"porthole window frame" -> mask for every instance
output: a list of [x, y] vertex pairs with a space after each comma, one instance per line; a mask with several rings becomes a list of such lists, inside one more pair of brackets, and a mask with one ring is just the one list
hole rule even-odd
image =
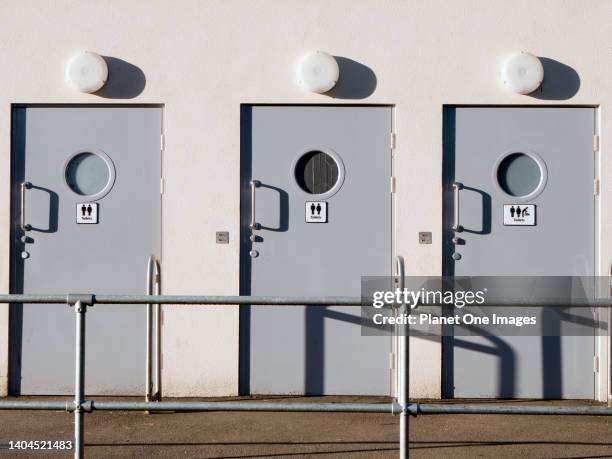
[[[290, 170], [291, 180], [295, 189], [312, 200], [322, 200], [330, 198], [340, 190], [345, 180], [346, 172], [344, 163], [340, 155], [330, 148], [318, 146], [314, 146], [304, 149], [295, 157], [291, 164]], [[333, 187], [325, 193], [315, 194], [310, 193], [303, 189], [298, 182], [296, 175], [296, 168], [299, 162], [302, 157], [313, 152], [321, 152], [328, 155], [335, 161], [338, 168], [338, 177]]]
[[[110, 192], [114, 185], [116, 177], [116, 172], [115, 165], [110, 156], [101, 150], [96, 148], [82, 148], [70, 154], [64, 162], [61, 172], [63, 182], [68, 190], [75, 196], [82, 200], [93, 201], [97, 201], [104, 197]], [[89, 195], [76, 192], [69, 184], [67, 175], [68, 167], [72, 160], [78, 156], [85, 153], [94, 154], [103, 160], [106, 164], [109, 172], [109, 176], [105, 187], [97, 193]]]
[[[517, 147], [508, 150], [497, 158], [494, 164], [492, 172], [492, 180], [496, 189], [514, 202], [522, 203], [531, 201], [541, 194], [545, 189], [548, 179], [548, 169], [545, 162], [542, 157], [535, 152], [525, 148]], [[531, 158], [538, 166], [540, 170], [540, 181], [534, 190], [529, 194], [520, 196], [516, 196], [509, 193], [503, 188], [499, 182], [498, 175], [499, 168], [505, 159], [516, 154], [522, 154]]]

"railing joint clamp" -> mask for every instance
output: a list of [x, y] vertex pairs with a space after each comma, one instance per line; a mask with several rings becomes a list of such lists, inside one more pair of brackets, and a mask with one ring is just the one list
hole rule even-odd
[[81, 403], [81, 410], [84, 412], [88, 413], [92, 413], [94, 409], [93, 405], [93, 401], [89, 400], [86, 400]]
[[74, 306], [78, 301], [84, 306], [88, 306], [93, 307], [95, 300], [95, 294], [79, 294], [69, 293], [66, 298], [66, 302], [70, 307]]
[[412, 416], [416, 417], [419, 412], [419, 403], [409, 403], [405, 406], [402, 406], [399, 402], [395, 401], [392, 404], [392, 408], [391, 413], [394, 415], [405, 413]]

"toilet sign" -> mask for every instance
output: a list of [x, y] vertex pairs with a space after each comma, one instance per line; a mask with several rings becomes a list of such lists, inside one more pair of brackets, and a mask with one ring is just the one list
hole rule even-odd
[[76, 224], [98, 224], [98, 203], [87, 202], [85, 203], [76, 203]]
[[535, 226], [536, 216], [536, 206], [527, 204], [504, 204], [503, 209], [503, 222], [504, 226]]
[[319, 201], [307, 201], [305, 204], [305, 219], [306, 223], [327, 223], [327, 202]]

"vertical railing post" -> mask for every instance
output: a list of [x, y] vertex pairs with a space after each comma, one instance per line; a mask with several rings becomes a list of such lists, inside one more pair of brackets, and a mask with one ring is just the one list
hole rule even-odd
[[[408, 323], [400, 328], [402, 329], [399, 339], [399, 362], [400, 378], [399, 397], [398, 402], [401, 407], [400, 420], [400, 459], [405, 459], [409, 457], [409, 415], [408, 411], [409, 399], [409, 340]], [[409, 306], [405, 304], [401, 307], [402, 313], [409, 314]]]
[[[608, 396], [607, 405], [608, 407], [612, 408], [612, 330], [611, 326], [612, 320], [612, 305], [608, 309], [608, 330], [607, 365], [608, 371], [607, 398]], [[608, 279], [609, 284], [608, 299], [612, 299], [612, 261], [609, 266]]]
[[[145, 401], [161, 400], [161, 366], [160, 362], [161, 350], [161, 305], [157, 304], [148, 303], [146, 311], [146, 358], [145, 391]], [[146, 291], [147, 295], [159, 295], [160, 291], [160, 268], [159, 261], [155, 255], [151, 255], [148, 260], [147, 273], [147, 280]], [[152, 364], [155, 358], [155, 366]], [[155, 368], [155, 378], [154, 375], [154, 366]], [[155, 328], [153, 325], [155, 321]]]
[[74, 458], [81, 459], [84, 457], [84, 413], [85, 391], [85, 346], [86, 318], [87, 306], [93, 304], [93, 295], [68, 295], [68, 302], [70, 305], [74, 304], [75, 314], [75, 378], [74, 401]]
[[[408, 412], [409, 396], [409, 325], [406, 324], [397, 328], [398, 332], [398, 370], [399, 376], [398, 403], [401, 407], [400, 418], [400, 459], [405, 459], [409, 457], [409, 416]], [[398, 288], [402, 293], [405, 288], [405, 270], [403, 257], [399, 256], [396, 259], [396, 274], [398, 277]], [[400, 317], [410, 313], [410, 306], [405, 302], [400, 305]]]

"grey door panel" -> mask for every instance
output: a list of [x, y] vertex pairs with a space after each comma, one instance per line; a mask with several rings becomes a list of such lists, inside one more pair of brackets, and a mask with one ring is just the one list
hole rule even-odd
[[[389, 275], [391, 267], [391, 197], [389, 187], [391, 168], [389, 137], [391, 130], [391, 109], [387, 107], [252, 106], [244, 108], [242, 114], [242, 292], [257, 295], [359, 295], [361, 275]], [[252, 307], [243, 309], [241, 316], [241, 392], [246, 393], [309, 394], [370, 394], [387, 395], [389, 391], [388, 355], [390, 348], [389, 337], [361, 337], [359, 308]], [[311, 150], [323, 151], [337, 161], [341, 187], [321, 196], [309, 194], [301, 188], [293, 173], [300, 155]], [[249, 186], [250, 179], [260, 180], [261, 185], [256, 191], [256, 219], [263, 227], [257, 233], [259, 240], [251, 243], [249, 230], [251, 192]], [[328, 223], [305, 223], [306, 201], [327, 202]], [[305, 170], [314, 187], [322, 187], [335, 178], [334, 170], [321, 180], [309, 175], [326, 161], [317, 160]], [[258, 252], [256, 259], [249, 256], [251, 249]]]
[[[459, 276], [593, 276], [595, 267], [595, 205], [593, 191], [595, 165], [592, 145], [595, 128], [595, 109], [589, 108], [533, 107], [462, 107], [445, 109], [444, 128], [444, 246], [445, 274]], [[463, 397], [546, 398], [594, 398], [593, 356], [595, 352], [594, 336], [501, 337], [451, 337], [444, 341], [444, 392], [446, 396]], [[530, 170], [517, 168], [514, 186], [528, 185], [533, 164], [538, 163], [543, 179], [532, 195], [523, 198], [510, 195], [498, 181], [496, 168], [507, 155], [522, 152], [534, 160]], [[535, 205], [535, 226], [504, 226], [504, 204], [518, 206]], [[465, 231], [456, 234], [450, 229], [454, 221], [452, 182], [461, 182], [459, 220]], [[562, 312], [550, 310], [539, 311], [540, 318], [549, 324], [562, 323]], [[564, 314], [592, 315], [590, 310], [565, 309]], [[460, 237], [460, 245], [451, 243], [453, 236]], [[460, 254], [460, 259], [453, 259], [453, 253]]]
[[[161, 207], [159, 187], [161, 172], [161, 154], [159, 142], [162, 126], [162, 110], [157, 107], [26, 107], [13, 109], [12, 188], [13, 215], [12, 240], [12, 291], [16, 293], [103, 293], [140, 294], [146, 291], [145, 277], [148, 257], [152, 254], [160, 255]], [[23, 394], [69, 394], [73, 392], [74, 352], [74, 310], [64, 305], [11, 305], [11, 391]], [[86, 389], [87, 393], [132, 395], [144, 392], [145, 350], [145, 306], [98, 306], [88, 309], [86, 345]], [[114, 184], [107, 194], [98, 198], [79, 195], [69, 188], [64, 173], [67, 160], [78, 151], [89, 151], [111, 159], [115, 171]], [[76, 224], [77, 203], [98, 202], [98, 224]], [[26, 233], [29, 241], [22, 243], [23, 232], [19, 226], [21, 201], [19, 188], [22, 181], [32, 182], [24, 204], [26, 222], [34, 228]], [[21, 252], [28, 252], [28, 258], [22, 259]]]

